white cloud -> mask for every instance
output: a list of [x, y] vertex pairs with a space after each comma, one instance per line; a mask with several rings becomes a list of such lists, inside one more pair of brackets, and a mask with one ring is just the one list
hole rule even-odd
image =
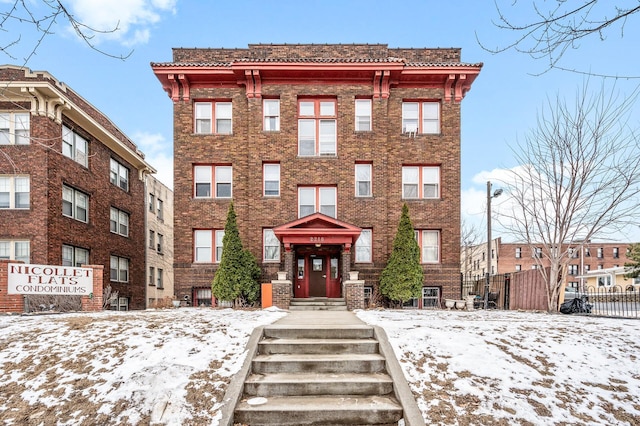
[[138, 132], [133, 135], [133, 140], [140, 149], [145, 155], [145, 160], [158, 171], [154, 176], [164, 184], [173, 190], [173, 158], [171, 144], [165, 140], [164, 136], [158, 133], [154, 134], [143, 132]]
[[75, 19], [90, 28], [100, 32], [87, 34], [95, 36], [90, 41], [97, 44], [105, 40], [110, 40], [119, 42], [126, 46], [130, 46], [146, 43], [150, 36], [150, 27], [160, 21], [163, 13], [175, 13], [175, 7], [177, 0], [70, 0], [69, 5], [71, 12]]

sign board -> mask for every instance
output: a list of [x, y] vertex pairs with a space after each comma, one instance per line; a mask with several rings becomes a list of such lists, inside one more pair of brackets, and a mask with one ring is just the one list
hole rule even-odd
[[51, 295], [71, 295], [89, 296], [93, 291], [93, 269], [62, 266], [41, 265], [27, 264], [8, 264], [8, 294], [28, 294]]

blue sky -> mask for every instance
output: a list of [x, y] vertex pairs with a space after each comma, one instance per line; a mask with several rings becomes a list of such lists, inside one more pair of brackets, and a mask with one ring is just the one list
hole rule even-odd
[[[96, 28], [110, 29], [119, 26], [115, 33], [98, 35], [91, 41], [100, 49], [115, 55], [133, 53], [125, 60], [113, 59], [91, 49], [70, 31], [66, 22], [59, 20], [25, 64], [33, 70], [46, 70], [67, 84], [104, 113], [140, 147], [164, 183], [172, 186], [172, 103], [151, 71], [150, 62], [171, 62], [173, 47], [246, 47], [250, 43], [384, 43], [392, 47], [461, 47], [463, 62], [484, 62], [484, 68], [462, 103], [462, 213], [465, 220], [483, 227], [486, 220], [486, 181], [503, 177], [503, 170], [516, 166], [511, 147], [536, 125], [536, 113], [540, 111], [548, 97], [573, 96], [585, 78], [578, 74], [554, 70], [535, 77], [546, 68], [544, 63], [512, 50], [493, 55], [479, 47], [476, 37], [489, 47], [503, 46], [513, 40], [514, 34], [497, 28], [491, 23], [499, 18], [492, 1], [461, 0], [457, 1], [407, 0], [401, 2], [348, 0], [263, 1], [109, 0], [69, 0], [64, 3], [76, 18]], [[623, 37], [619, 26], [605, 33], [606, 39], [591, 38], [581, 41], [578, 49], [568, 51], [561, 65], [599, 73], [640, 76], [640, 57], [636, 54], [640, 33], [638, 18], [632, 17], [625, 27]], [[0, 62], [22, 66], [38, 41], [32, 27], [8, 23], [5, 27], [9, 32], [0, 33], [0, 44], [4, 45], [20, 36], [20, 40]], [[497, 0], [514, 20], [527, 21], [531, 2], [518, 2], [513, 9], [511, 0]], [[618, 81], [615, 88], [623, 97], [640, 84], [640, 79]], [[633, 125], [640, 125], [640, 107], [635, 107]], [[0, 10], [6, 11], [14, 1], [0, 0]], [[599, 90], [600, 82], [592, 78], [590, 86]]]

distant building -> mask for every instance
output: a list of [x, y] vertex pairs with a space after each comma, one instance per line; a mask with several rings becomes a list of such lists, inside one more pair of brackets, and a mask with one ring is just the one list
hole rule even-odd
[[174, 299], [173, 265], [173, 193], [168, 187], [151, 175], [147, 175], [146, 180], [147, 204], [146, 218], [147, 238], [146, 260], [147, 266], [147, 308], [161, 306]]
[[[561, 251], [569, 250], [571, 254], [571, 260], [568, 265], [565, 276], [565, 283], [567, 287], [581, 288], [580, 286], [586, 282], [583, 276], [591, 271], [622, 267], [629, 261], [627, 254], [629, 247], [632, 243], [625, 242], [607, 243], [585, 242], [581, 244], [569, 245], [562, 244]], [[510, 273], [549, 266], [548, 260], [542, 256], [542, 245], [529, 246], [525, 243], [503, 243], [499, 237], [492, 241], [491, 269], [490, 275]], [[461, 248], [461, 272], [466, 281], [475, 281], [484, 278], [487, 270], [486, 256], [487, 244], [484, 243]]]
[[461, 101], [481, 70], [482, 64], [461, 62], [460, 48], [390, 48], [384, 44], [337, 44], [303, 45], [253, 44], [241, 49], [203, 48], [173, 48], [173, 63], [152, 63], [152, 69], [174, 104], [175, 285], [177, 297], [192, 300], [194, 305], [211, 305], [211, 283], [219, 264], [227, 209], [233, 199], [242, 241], [261, 263], [263, 283], [275, 279], [278, 271], [286, 272], [295, 297], [342, 296], [341, 283], [353, 269], [359, 271], [368, 298], [377, 294], [379, 277], [390, 255], [403, 204], [407, 204], [421, 252], [424, 280], [421, 297], [408, 303], [418, 307], [439, 306], [439, 298], [459, 295], [460, 223], [460, 129]]
[[104, 288], [110, 287], [119, 294], [128, 308], [145, 309], [145, 200], [144, 179], [147, 174], [155, 172], [133, 142], [102, 113], [70, 88], [46, 72], [33, 72], [27, 68], [5, 65], [0, 68], [0, 221], [0, 258], [20, 260], [26, 263], [77, 266], [88, 264], [104, 265]]

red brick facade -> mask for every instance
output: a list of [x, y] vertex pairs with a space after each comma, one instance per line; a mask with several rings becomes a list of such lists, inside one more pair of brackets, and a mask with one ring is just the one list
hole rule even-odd
[[[193, 297], [193, 287], [209, 287], [218, 264], [194, 262], [194, 230], [223, 229], [230, 199], [194, 198], [194, 164], [224, 164], [233, 166], [233, 201], [243, 244], [261, 261], [263, 257], [263, 231], [298, 219], [298, 187], [307, 185], [336, 187], [336, 219], [355, 226], [372, 230], [372, 262], [356, 263], [354, 252], [348, 246], [330, 247], [337, 259], [350, 258], [350, 265], [340, 265], [338, 271], [358, 270], [366, 286], [377, 286], [379, 275], [388, 260], [403, 204], [407, 202], [414, 229], [439, 231], [438, 262], [424, 264], [424, 286], [440, 288], [442, 298], [459, 294], [460, 172], [460, 101], [481, 69], [481, 64], [460, 63], [460, 49], [393, 49], [383, 45], [251, 45], [246, 49], [174, 49], [174, 62], [151, 64], [154, 72], [174, 102], [175, 287], [178, 298]], [[298, 101], [305, 98], [334, 100], [336, 104], [336, 155], [300, 156], [298, 145]], [[194, 131], [194, 101], [223, 100], [232, 103], [232, 134], [199, 134]], [[440, 167], [440, 197], [432, 199], [402, 199], [402, 166]], [[403, 101], [428, 101], [438, 103], [440, 131], [436, 134], [406, 134], [402, 130]], [[314, 244], [281, 247], [280, 263], [262, 263], [262, 283], [275, 279], [277, 271], [291, 267], [290, 276], [297, 274], [297, 255], [313, 253]], [[280, 196], [270, 198], [263, 195], [263, 162], [278, 162], [280, 166]], [[357, 163], [372, 164], [372, 196], [356, 198], [354, 168]], [[280, 131], [263, 131], [263, 99], [280, 99]], [[371, 131], [355, 131], [355, 99], [371, 99]], [[285, 251], [289, 249], [295, 253], [288, 266]]]
[[[106, 117], [73, 91], [45, 72], [33, 73], [27, 69], [8, 66], [0, 69], [0, 81], [5, 89], [5, 102], [0, 102], [0, 113], [30, 112], [30, 143], [25, 145], [8, 144], [0, 145], [0, 176], [29, 176], [30, 189], [28, 209], [0, 209], [0, 241], [29, 241], [29, 263], [55, 265], [62, 265], [62, 245], [72, 246], [89, 252], [88, 264], [103, 265], [103, 277], [105, 286], [109, 285], [123, 297], [129, 297], [129, 306], [133, 309], [145, 309], [145, 193], [142, 175], [153, 171], [135, 145]], [[63, 215], [63, 185], [87, 195], [89, 200], [88, 222], [82, 221]], [[62, 138], [63, 124], [88, 141], [87, 167], [62, 154], [63, 145]], [[110, 277], [110, 259], [112, 255], [127, 259], [129, 263], [128, 282], [111, 282]], [[110, 232], [110, 211], [112, 206], [129, 215], [128, 237]], [[128, 189], [124, 190], [110, 182], [110, 163], [113, 158], [128, 171]]]

